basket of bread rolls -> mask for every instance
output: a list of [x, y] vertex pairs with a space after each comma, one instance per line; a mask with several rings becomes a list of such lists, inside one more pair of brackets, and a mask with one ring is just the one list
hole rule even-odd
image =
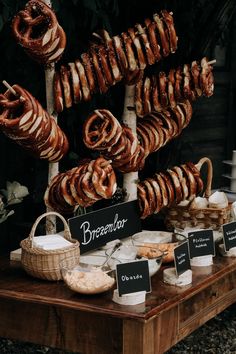
[[[175, 204], [166, 209], [165, 218], [165, 223], [168, 230], [181, 229], [196, 227], [200, 229], [205, 229], [210, 228], [214, 230], [219, 230], [223, 224], [230, 221], [231, 210], [231, 206], [225, 193], [221, 191], [216, 191], [212, 192], [212, 185], [213, 169], [211, 160], [205, 156], [195, 165], [191, 163], [191, 169], [186, 168], [186, 163], [185, 166], [185, 170], [180, 167], [178, 173], [181, 174], [181, 193], [192, 197], [183, 198], [179, 204]], [[207, 166], [206, 187], [204, 188], [202, 178], [199, 178], [199, 172], [205, 163]], [[194, 192], [199, 189], [206, 189], [202, 194], [202, 196]], [[202, 184], [201, 188], [197, 185]], [[196, 170], [196, 175], [193, 171]]]

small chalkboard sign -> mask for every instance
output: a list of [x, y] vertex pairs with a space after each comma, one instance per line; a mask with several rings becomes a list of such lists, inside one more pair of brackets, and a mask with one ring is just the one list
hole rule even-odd
[[189, 247], [190, 259], [201, 256], [210, 255], [215, 255], [215, 248], [213, 234], [213, 230], [209, 229], [205, 229], [207, 230], [201, 230], [188, 233], [188, 239]]
[[108, 242], [117, 239], [119, 239], [130, 236], [142, 230], [137, 200], [118, 204], [79, 216], [71, 218], [68, 221], [69, 227], [73, 238], [78, 239], [80, 243], [80, 251], [83, 253], [95, 249], [104, 245]]
[[116, 269], [116, 274], [117, 284], [119, 296], [125, 294], [137, 292], [142, 291], [150, 292], [151, 290], [149, 271], [148, 262], [147, 260], [141, 260], [139, 261], [117, 264]]
[[236, 222], [229, 222], [231, 223], [224, 224], [223, 227], [223, 238], [225, 249], [225, 251], [229, 251], [231, 248], [236, 247]]
[[180, 245], [174, 248], [174, 259], [176, 271], [177, 276], [181, 275], [181, 274], [190, 269], [191, 269], [189, 252], [188, 241], [181, 243]]

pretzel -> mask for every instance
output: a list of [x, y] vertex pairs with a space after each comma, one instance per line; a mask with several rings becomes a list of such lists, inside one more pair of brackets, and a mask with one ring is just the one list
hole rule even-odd
[[191, 162], [187, 162], [179, 167], [177, 166], [154, 174], [153, 178], [148, 178], [143, 181], [138, 183], [137, 187], [138, 193], [138, 200], [140, 209], [140, 213], [142, 220], [154, 213], [157, 213], [166, 207], [170, 207], [173, 203], [177, 204], [186, 199], [191, 201], [197, 194], [201, 193], [203, 186], [203, 182], [201, 178], [199, 168], [200, 164], [195, 165]]
[[191, 72], [193, 79], [193, 83], [195, 90], [196, 94], [198, 97], [202, 96], [202, 90], [200, 86], [200, 68], [196, 60], [191, 63]]
[[64, 31], [59, 25], [56, 17], [52, 9], [40, 0], [30, 0], [26, 5], [24, 10], [19, 11], [17, 15], [13, 18], [12, 25], [13, 34], [18, 42], [26, 51], [31, 57], [40, 63], [45, 64], [58, 61], [63, 54], [66, 44], [66, 37]]
[[184, 78], [183, 89], [183, 96], [186, 98], [188, 98], [193, 101], [196, 97], [195, 92], [191, 90], [190, 83], [191, 85], [191, 78], [190, 73], [189, 66], [188, 64], [184, 64], [183, 69]]
[[65, 105], [68, 109], [69, 108], [72, 106], [72, 98], [70, 85], [69, 78], [69, 71], [65, 66], [61, 66], [60, 71], [61, 82], [62, 84], [64, 97]]
[[[69, 66], [70, 74], [72, 85], [73, 98], [73, 102], [76, 103], [80, 102], [82, 98], [82, 94], [80, 85], [80, 81], [78, 72], [76, 68], [75, 63], [69, 63], [68, 66]], [[62, 94], [61, 97], [61, 98], [63, 102]], [[59, 73], [55, 73], [55, 77], [57, 74]], [[56, 110], [58, 113], [57, 109]]]
[[144, 54], [142, 50], [142, 47], [138, 36], [136, 36], [135, 31], [133, 28], [129, 28], [128, 31], [130, 37], [131, 37], [134, 47], [136, 51], [135, 53], [138, 64], [140, 70], [144, 70], [145, 69], [147, 64], [146, 65], [146, 60]]
[[159, 75], [159, 88], [160, 100], [162, 108], [164, 108], [168, 106], [168, 101], [167, 88], [166, 90], [167, 84], [167, 78], [164, 72], [160, 72]]
[[171, 53], [175, 53], [176, 49], [177, 51], [177, 46], [178, 38], [176, 35], [172, 14], [167, 12], [169, 11], [163, 10], [161, 12], [163, 22], [165, 23], [168, 30], [169, 38], [170, 49]]
[[88, 117], [83, 126], [83, 139], [85, 144], [88, 148], [97, 149], [101, 150], [106, 149], [116, 143], [120, 137], [122, 130], [120, 124], [112, 114], [112, 113], [104, 109], [99, 109], [101, 110], [96, 110]]
[[[99, 46], [98, 49], [98, 55], [99, 61], [101, 65], [102, 71], [104, 75], [107, 87], [109, 87], [113, 85], [114, 83], [114, 81], [111, 70], [110, 69], [106, 54], [106, 50], [104, 46]], [[104, 92], [106, 92], [105, 90]]]
[[142, 184], [140, 183], [137, 185], [138, 199], [140, 210], [142, 220], [143, 219], [150, 215], [150, 210], [146, 194], [146, 192]]
[[166, 34], [164, 29], [164, 25], [162, 19], [157, 15], [159, 14], [155, 14], [154, 13], [153, 18], [156, 24], [156, 26], [158, 30], [161, 42], [162, 56], [166, 57], [167, 56], [169, 55], [170, 51], [170, 46], [167, 35]]
[[[162, 110], [162, 108], [159, 97], [159, 87], [157, 81], [157, 77], [153, 75], [151, 78], [151, 86], [152, 90], [151, 95], [153, 111], [158, 112]], [[138, 113], [137, 111], [137, 114], [139, 117]], [[141, 83], [140, 84], [141, 86]]]
[[136, 24], [136, 27], [137, 29], [143, 44], [143, 48], [144, 48], [146, 53], [146, 57], [148, 65], [152, 65], [155, 63], [156, 59], [152, 51], [152, 49], [150, 45], [149, 40], [146, 33], [145, 28], [140, 24]]
[[168, 195], [168, 202], [167, 207], [171, 206], [174, 203], [175, 199], [175, 190], [170, 177], [169, 174], [160, 172], [159, 175], [160, 176], [161, 176], [165, 183]]
[[201, 61], [201, 66], [200, 81], [200, 85], [202, 90], [205, 95], [209, 97], [210, 96], [213, 94], [214, 86], [214, 79], [212, 73], [212, 66], [208, 64], [208, 61], [206, 57], [203, 57]]
[[62, 86], [60, 78], [60, 74], [56, 72], [53, 79], [53, 86], [54, 102], [54, 106], [55, 110], [57, 113], [61, 113], [63, 110], [64, 106], [63, 99], [63, 95]]
[[107, 161], [103, 158], [98, 158], [95, 162], [93, 167], [94, 171], [92, 177], [92, 182], [97, 193], [102, 197], [106, 199], [107, 199], [111, 198], [113, 194], [114, 194], [117, 187], [116, 181], [116, 177], [112, 167], [109, 162], [105, 167], [103, 162]]
[[[177, 41], [173, 24], [172, 14], [165, 12], [162, 18], [154, 14], [155, 21], [147, 19], [145, 21], [146, 28], [143, 24], [136, 24], [134, 28], [130, 28], [125, 32], [111, 37], [106, 30], [100, 30], [92, 36], [97, 40], [91, 44], [87, 52], [83, 53], [80, 59], [75, 60], [75, 65], [79, 75], [75, 75], [74, 68], [69, 64], [68, 72], [72, 73], [70, 79], [71, 90], [70, 88], [71, 100], [75, 104], [81, 101], [87, 101], [91, 99], [92, 94], [97, 92], [106, 93], [109, 88], [123, 79], [126, 85], [135, 85], [143, 76], [143, 70], [149, 65], [151, 65], [160, 60], [163, 56], [167, 56], [176, 45]], [[151, 100], [151, 88], [145, 92]], [[55, 109], [61, 109], [61, 105], [56, 105]], [[66, 106], [63, 101], [63, 107], [69, 107], [68, 102]], [[141, 108], [140, 114], [146, 114], [142, 110]], [[66, 97], [59, 96], [65, 101]], [[63, 90], [69, 91], [66, 86]], [[79, 97], [79, 91], [83, 93]], [[144, 98], [138, 96], [141, 101]], [[62, 76], [64, 70], [59, 74]], [[55, 96], [59, 93], [56, 91]], [[151, 111], [148, 109], [146, 113]]]
[[89, 86], [85, 72], [85, 71], [84, 67], [80, 61], [81, 60], [76, 60], [75, 63], [76, 68], [78, 72], [80, 83], [80, 85], [82, 93], [83, 97], [82, 95], [84, 101], [87, 101], [91, 99], [91, 94]]
[[149, 19], [146, 19], [145, 22], [147, 32], [148, 36], [152, 50], [154, 56], [156, 61], [160, 61], [161, 60], [160, 47], [155, 30], [156, 30], [156, 24]]
[[189, 192], [188, 185], [187, 187], [186, 177], [185, 177], [181, 168], [177, 166], [176, 166], [171, 169], [175, 172], [176, 172], [177, 175], [181, 186], [182, 192], [182, 200], [186, 200], [188, 198]]
[[150, 211], [155, 211], [157, 208], [156, 200], [153, 188], [151, 182], [150, 184], [151, 178], [148, 178], [143, 181], [143, 187], [145, 188], [146, 192], [147, 200], [149, 205]]
[[197, 183], [194, 177], [192, 172], [186, 164], [183, 164], [180, 166], [183, 171], [185, 176], [186, 176], [186, 179], [189, 191], [188, 200], [192, 200], [196, 197], [197, 191]]
[[146, 115], [150, 113], [151, 111], [150, 95], [151, 87], [151, 82], [149, 78], [147, 76], [144, 81], [143, 94], [143, 106], [144, 114]]
[[104, 30], [102, 31], [104, 40], [109, 63], [111, 68], [112, 74], [115, 82], [119, 82], [122, 78], [123, 77], [120, 70], [116, 56], [115, 48], [114, 48], [112, 39], [107, 31]]
[[[92, 93], [96, 92], [96, 81], [95, 74], [93, 71], [93, 66], [91, 60], [91, 59], [88, 53], [83, 53], [81, 56], [81, 62], [83, 65], [87, 80], [90, 92], [90, 94], [94, 94]], [[78, 83], [79, 88], [81, 84], [82, 83]], [[77, 101], [74, 101], [74, 103], [77, 103]], [[82, 96], [80, 100], [81, 102], [82, 98]]]
[[[124, 44], [125, 49], [128, 63], [128, 67], [127, 71], [130, 72], [138, 71], [138, 67], [134, 52], [132, 46], [132, 40], [129, 35], [125, 32], [124, 31], [121, 35], [122, 41]], [[125, 79], [127, 79], [126, 76], [127, 75], [125, 72]]]
[[77, 167], [77, 168], [72, 174], [70, 182], [70, 192], [72, 195], [76, 203], [76, 205], [79, 205], [83, 207], [87, 207], [93, 204], [94, 200], [89, 197], [86, 193], [82, 191], [80, 182], [81, 180], [81, 176], [83, 176], [86, 172], [86, 170], [88, 165], [89, 164], [85, 163]]
[[98, 87], [101, 94], [107, 92], [108, 88], [103, 74], [99, 63], [99, 59], [97, 54], [95, 50], [95, 49], [90, 48], [90, 53], [93, 65], [94, 71], [95, 72], [98, 84]]
[[[13, 89], [20, 98], [16, 99], [9, 89], [1, 96], [2, 100], [3, 110], [0, 116], [0, 126], [4, 134], [38, 158], [46, 159], [53, 162], [60, 160], [67, 152], [69, 147], [67, 138], [56, 123], [54, 119], [45, 111], [39, 103], [29, 92], [18, 85], [13, 85]], [[1, 98], [0, 100], [0, 107], [1, 105]]]
[[107, 199], [112, 197], [115, 192], [117, 187], [115, 174], [109, 161], [107, 161], [103, 158], [98, 158], [95, 160], [86, 161], [66, 172], [57, 174], [51, 181], [46, 190], [44, 196], [45, 204], [51, 208], [64, 214], [69, 214], [73, 212], [77, 206], [87, 207], [92, 205], [97, 201], [103, 198]]

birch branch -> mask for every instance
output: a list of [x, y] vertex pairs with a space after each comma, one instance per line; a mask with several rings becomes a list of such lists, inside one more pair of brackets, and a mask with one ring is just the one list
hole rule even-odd
[[[55, 71], [55, 64], [53, 63], [45, 67], [45, 82], [46, 96], [47, 110], [50, 115], [54, 117], [54, 118], [57, 123], [57, 116], [54, 112], [54, 106], [53, 85], [53, 79]], [[47, 234], [51, 234], [56, 232], [56, 218], [54, 215], [50, 215], [46, 217], [46, 232]], [[54, 163], [49, 162], [48, 171], [48, 183], [50, 183], [51, 179], [56, 175], [58, 174], [59, 170], [59, 164], [58, 162]], [[43, 0], [46, 4], [47, 5], [51, 7], [52, 5], [50, 0]], [[52, 210], [49, 210], [47, 207], [47, 212]]]
[[[134, 106], [135, 85], [127, 85], [126, 84], [125, 89], [124, 109], [123, 112], [122, 119], [125, 124], [131, 128], [132, 132], [136, 135], [136, 129], [137, 119]], [[123, 187], [126, 193], [125, 201], [129, 201], [137, 199], [137, 190], [138, 172], [131, 172], [123, 175]]]

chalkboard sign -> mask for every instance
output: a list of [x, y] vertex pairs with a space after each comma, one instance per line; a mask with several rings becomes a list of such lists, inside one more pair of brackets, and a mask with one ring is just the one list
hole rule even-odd
[[201, 230], [188, 233], [188, 238], [189, 248], [190, 258], [202, 256], [207, 255], [215, 255], [215, 251], [213, 234], [213, 230], [207, 229], [209, 230]]
[[223, 225], [223, 237], [225, 249], [225, 251], [229, 251], [231, 248], [236, 247], [236, 222], [232, 222]]
[[79, 240], [81, 253], [83, 253], [95, 249], [104, 245], [108, 242], [117, 239], [119, 239], [130, 236], [142, 230], [137, 200], [135, 200], [130, 202], [122, 203], [96, 211], [79, 216], [71, 218], [68, 221], [72, 237]]
[[191, 269], [189, 252], [188, 241], [187, 241], [174, 248], [174, 260], [175, 264], [176, 272], [178, 276], [190, 269]]
[[116, 269], [116, 274], [117, 284], [119, 296], [125, 294], [137, 292], [142, 291], [150, 292], [151, 290], [149, 271], [148, 262], [147, 260], [139, 261], [117, 264]]

